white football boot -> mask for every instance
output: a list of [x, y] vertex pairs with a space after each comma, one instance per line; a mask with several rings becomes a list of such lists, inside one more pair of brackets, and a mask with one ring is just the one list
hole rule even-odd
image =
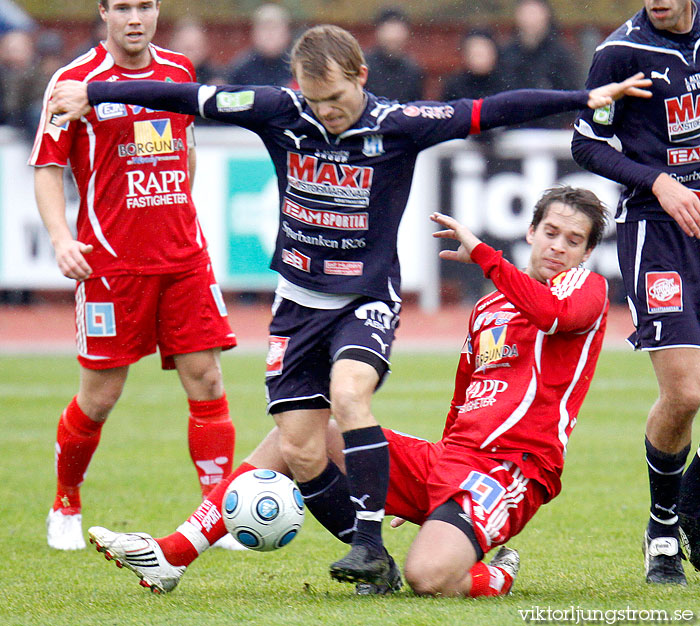
[[173, 566], [167, 560], [157, 542], [149, 535], [145, 533], [116, 533], [102, 527], [91, 527], [88, 531], [90, 542], [96, 546], [97, 551], [103, 553], [107, 560], [114, 560], [118, 568], [125, 567], [131, 570], [141, 579], [140, 584], [155, 593], [166, 593], [173, 590], [186, 570], [186, 566]]
[[82, 528], [82, 514], [65, 515], [59, 510], [50, 510], [46, 520], [47, 532], [47, 542], [50, 547], [59, 550], [78, 550], [87, 548], [83, 535]]

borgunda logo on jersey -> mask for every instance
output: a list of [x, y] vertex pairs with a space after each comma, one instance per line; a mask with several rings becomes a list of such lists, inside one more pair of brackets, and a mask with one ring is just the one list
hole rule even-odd
[[184, 149], [182, 140], [173, 140], [172, 128], [170, 119], [160, 119], [134, 122], [134, 129], [135, 147], [139, 156], [172, 153]]
[[[171, 119], [157, 119], [157, 120], [134, 121], [134, 142], [118, 145], [118, 156], [123, 157], [132, 157], [128, 164], [135, 163], [155, 162], [159, 160], [158, 155], [168, 155], [186, 150], [183, 139], [173, 138]], [[168, 157], [159, 157], [163, 160]]]
[[[507, 333], [507, 326], [501, 326], [486, 329], [479, 334], [479, 345], [476, 357], [475, 365], [477, 370], [483, 367], [493, 366], [497, 362], [503, 359], [512, 358], [518, 356], [517, 344], [508, 345], [506, 341]], [[507, 363], [502, 365], [509, 366]]]
[[679, 97], [669, 98], [664, 101], [667, 120], [668, 137], [671, 142], [680, 142], [700, 137], [700, 96], [695, 96], [689, 92]]

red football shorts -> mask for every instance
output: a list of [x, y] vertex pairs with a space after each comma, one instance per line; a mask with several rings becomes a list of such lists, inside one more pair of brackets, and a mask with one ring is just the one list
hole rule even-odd
[[512, 462], [489, 458], [476, 451], [466, 449], [457, 456], [454, 449], [447, 450], [442, 442], [434, 443], [384, 428], [390, 451], [390, 481], [385, 510], [387, 514], [401, 517], [421, 525], [436, 508], [452, 497], [470, 518], [479, 544], [485, 553], [519, 533], [545, 500], [546, 491], [542, 485], [523, 476], [521, 470]]
[[191, 270], [163, 275], [123, 275], [89, 279], [78, 283], [76, 289], [76, 337], [80, 364], [89, 369], [105, 369], [129, 365], [159, 348], [163, 369], [175, 369], [173, 355], [196, 352], [214, 348], [230, 349], [236, 345], [236, 338], [229, 325], [224, 301], [210, 265], [204, 265]]

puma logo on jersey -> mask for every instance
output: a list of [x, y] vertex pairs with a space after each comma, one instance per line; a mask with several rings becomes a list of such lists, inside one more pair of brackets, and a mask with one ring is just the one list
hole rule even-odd
[[669, 84], [670, 86], [671, 82], [668, 77], [668, 73], [670, 69], [671, 68], [667, 67], [666, 68], [664, 73], [662, 73], [652, 70], [650, 75], [652, 80], [653, 79], [658, 79], [663, 80]]
[[283, 134], [288, 137], [290, 137], [293, 141], [297, 150], [301, 150], [301, 144], [302, 140], [306, 139], [308, 135], [302, 135], [296, 136], [292, 130], [286, 129]]
[[636, 30], [640, 30], [640, 27], [633, 26], [631, 21], [626, 21], [625, 25], [627, 29], [626, 36], [629, 36], [632, 32]]

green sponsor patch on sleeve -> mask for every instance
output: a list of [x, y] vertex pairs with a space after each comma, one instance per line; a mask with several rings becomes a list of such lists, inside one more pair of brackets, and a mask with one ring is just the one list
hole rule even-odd
[[234, 92], [223, 91], [216, 94], [216, 107], [219, 112], [236, 112], [251, 109], [254, 103], [255, 92], [251, 90], [246, 91]]
[[614, 102], [613, 104], [602, 107], [595, 110], [593, 117], [593, 121], [599, 124], [604, 125], [611, 125], [613, 121], [614, 111]]

